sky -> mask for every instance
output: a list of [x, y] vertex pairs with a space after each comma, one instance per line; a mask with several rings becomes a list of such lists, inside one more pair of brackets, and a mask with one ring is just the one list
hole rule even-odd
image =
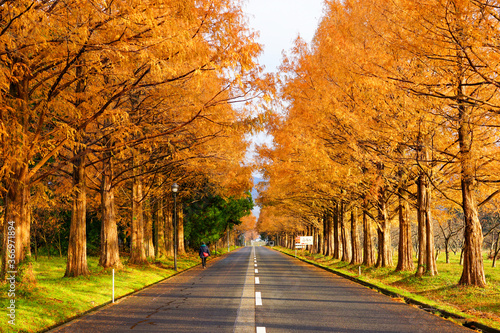
[[[258, 42], [263, 44], [264, 50], [259, 59], [259, 63], [265, 66], [265, 72], [276, 72], [281, 63], [283, 51], [288, 52], [293, 46], [294, 40], [299, 36], [310, 44], [322, 15], [323, 4], [323, 0], [245, 0], [243, 7], [244, 12], [248, 15], [249, 23], [249, 27], [253, 30], [258, 31], [260, 35]], [[253, 150], [256, 144], [271, 143], [273, 138], [262, 133], [253, 136], [251, 139], [252, 144], [246, 158], [251, 159], [254, 154]], [[253, 211], [254, 215], [258, 217], [260, 210], [257, 206]], [[260, 174], [255, 174], [254, 177], [259, 178]], [[254, 199], [256, 192], [252, 191]]]
[[312, 40], [322, 14], [323, 0], [246, 0], [243, 6], [243, 10], [249, 15], [249, 25], [251, 29], [259, 31], [260, 35], [259, 42], [264, 45], [264, 53], [260, 58], [260, 63], [266, 66], [266, 71], [270, 72], [274, 72], [281, 62], [283, 50], [287, 51], [293, 46], [293, 42], [299, 34], [305, 41], [309, 42]]

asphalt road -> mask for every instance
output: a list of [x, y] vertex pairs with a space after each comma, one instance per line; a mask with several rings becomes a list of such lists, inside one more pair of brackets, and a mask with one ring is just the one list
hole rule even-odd
[[255, 333], [278, 332], [473, 332], [468, 329], [407, 305], [328, 272], [264, 247], [246, 247], [217, 260], [209, 261], [208, 268], [204, 270], [199, 266], [55, 329], [50, 332], [218, 332]]
[[473, 332], [473, 331], [403, 303], [398, 302], [384, 295], [321, 269], [265, 248], [256, 248], [256, 258], [260, 284], [255, 287], [256, 292], [261, 292], [262, 298], [262, 306], [256, 306], [256, 327], [266, 327], [266, 332], [429, 332]]

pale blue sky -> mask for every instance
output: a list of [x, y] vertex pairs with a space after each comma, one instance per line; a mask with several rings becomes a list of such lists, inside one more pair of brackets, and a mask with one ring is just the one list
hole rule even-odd
[[[248, 15], [250, 28], [259, 32], [260, 36], [258, 42], [264, 45], [264, 51], [258, 62], [266, 67], [266, 72], [276, 72], [281, 63], [283, 51], [288, 52], [293, 46], [294, 40], [300, 35], [306, 42], [310, 43], [314, 35], [320, 19], [322, 16], [323, 0], [245, 0], [243, 8]], [[250, 149], [247, 154], [247, 159], [253, 160], [255, 145], [272, 142], [272, 138], [264, 133], [260, 133], [251, 138], [252, 143]], [[253, 211], [254, 215], [258, 217], [260, 210], [257, 206]], [[258, 173], [254, 177], [261, 177]], [[255, 200], [255, 191], [252, 192]]]
[[[248, 16], [250, 28], [259, 32], [260, 36], [258, 41], [263, 44], [264, 50], [259, 59], [260, 64], [265, 66], [267, 72], [276, 72], [282, 60], [282, 52], [288, 52], [293, 46], [293, 41], [300, 35], [308, 44], [312, 40], [322, 14], [323, 4], [323, 0], [246, 0], [243, 7]], [[257, 144], [270, 143], [272, 139], [263, 133], [261, 133], [252, 137], [253, 144], [248, 154], [248, 158], [252, 160], [254, 145]]]
[[322, 14], [323, 4], [323, 0], [245, 0], [243, 8], [248, 15], [250, 20], [249, 24], [251, 28], [260, 32], [259, 42], [264, 45], [264, 52], [259, 61], [266, 66], [266, 71], [270, 72], [274, 72], [281, 62], [283, 50], [287, 51], [293, 46], [293, 42], [299, 34], [307, 43], [312, 40]]

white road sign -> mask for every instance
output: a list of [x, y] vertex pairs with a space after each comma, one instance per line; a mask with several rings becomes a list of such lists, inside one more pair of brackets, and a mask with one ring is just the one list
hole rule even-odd
[[297, 236], [296, 239], [295, 247], [298, 248], [302, 248], [307, 245], [313, 245], [313, 236]]
[[313, 236], [300, 236], [300, 244], [303, 245], [313, 245]]

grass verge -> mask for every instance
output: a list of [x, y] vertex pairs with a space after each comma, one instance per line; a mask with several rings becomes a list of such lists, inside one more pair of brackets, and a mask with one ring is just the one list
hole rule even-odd
[[[1, 309], [0, 332], [41, 332], [53, 326], [64, 322], [71, 318], [79, 316], [92, 309], [111, 302], [112, 296], [112, 269], [104, 269], [98, 265], [98, 257], [88, 257], [88, 264], [91, 275], [72, 278], [64, 278], [66, 263], [66, 258], [54, 258], [40, 257], [32, 264], [36, 280], [35, 284], [17, 283], [15, 293], [16, 316], [15, 326], [8, 323], [7, 308], [9, 300], [8, 293], [8, 285], [4, 283], [0, 284], [0, 303]], [[115, 270], [115, 299], [122, 297], [165, 279], [177, 273], [173, 269], [173, 258], [158, 260], [142, 266], [129, 265], [125, 264], [122, 269]], [[190, 253], [186, 255], [179, 255], [177, 262], [179, 272], [188, 269], [201, 263], [197, 253]], [[218, 250], [218, 255], [226, 253], [228, 248]]]
[[[381, 268], [365, 267], [361, 265], [353, 265], [319, 254], [312, 254], [306, 251], [298, 250], [297, 257], [301, 259], [340, 273], [400, 295], [431, 306], [439, 310], [463, 317], [468, 321], [474, 321], [500, 331], [500, 268], [491, 268], [491, 260], [484, 258], [484, 267], [488, 286], [484, 288], [457, 286], [462, 270], [458, 255], [451, 255], [450, 263], [445, 263], [443, 253], [437, 260], [438, 276], [425, 276], [418, 278], [414, 276], [415, 271], [405, 272], [395, 272], [393, 268]], [[279, 247], [273, 248], [290, 255], [295, 255], [295, 250]]]

